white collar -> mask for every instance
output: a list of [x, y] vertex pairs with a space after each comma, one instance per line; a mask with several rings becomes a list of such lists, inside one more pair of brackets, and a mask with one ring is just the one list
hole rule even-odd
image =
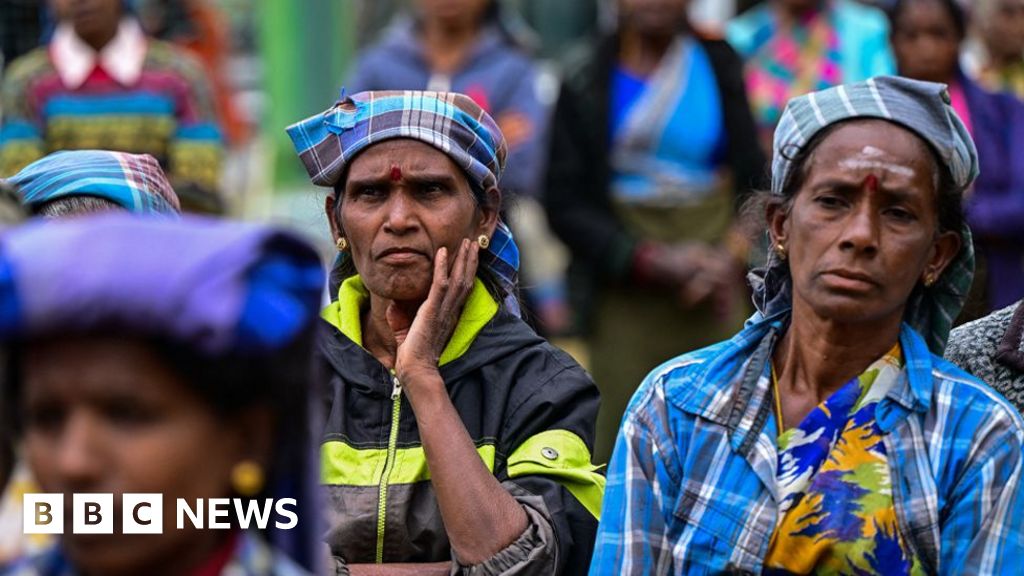
[[130, 86], [136, 83], [141, 75], [147, 51], [147, 40], [136, 18], [126, 17], [121, 20], [116, 34], [113, 39], [98, 52], [88, 45], [75, 33], [72, 25], [66, 22], [59, 24], [55, 31], [49, 47], [52, 62], [62, 82], [67, 88], [74, 89], [81, 87], [97, 65], [101, 66], [112, 78], [123, 86]]

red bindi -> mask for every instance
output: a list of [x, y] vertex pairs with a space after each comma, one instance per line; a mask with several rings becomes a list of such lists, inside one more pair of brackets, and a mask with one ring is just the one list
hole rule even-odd
[[392, 181], [397, 182], [402, 179], [402, 170], [396, 165], [392, 165], [390, 173], [390, 177]]
[[864, 181], [864, 187], [873, 192], [878, 190], [878, 186], [879, 184], [877, 176], [873, 174], [869, 174]]

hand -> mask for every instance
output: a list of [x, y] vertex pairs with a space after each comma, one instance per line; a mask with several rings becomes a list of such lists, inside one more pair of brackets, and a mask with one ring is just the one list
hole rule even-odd
[[733, 316], [738, 291], [743, 287], [742, 267], [727, 250], [711, 246], [704, 246], [698, 261], [698, 271], [690, 282], [684, 286], [681, 295], [684, 306], [693, 306], [710, 300], [717, 316], [724, 320]]
[[447, 249], [443, 247], [438, 250], [434, 260], [434, 272], [428, 296], [411, 318], [406, 310], [393, 303], [386, 309], [385, 317], [395, 336], [397, 347], [395, 365], [396, 376], [404, 384], [415, 382], [417, 375], [437, 375], [440, 356], [452, 336], [463, 307], [472, 289], [478, 264], [478, 244], [465, 239], [461, 244], [453, 263], [450, 267]]

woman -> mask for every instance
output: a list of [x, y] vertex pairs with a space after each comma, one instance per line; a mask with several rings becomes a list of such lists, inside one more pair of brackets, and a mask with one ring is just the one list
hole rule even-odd
[[53, 153], [31, 163], [8, 180], [20, 193], [23, 202], [31, 214], [48, 218], [63, 218], [117, 210], [156, 216], [175, 217], [180, 213], [180, 201], [156, 159], [147, 154], [133, 154], [102, 150], [76, 150]]
[[764, 150], [771, 150], [771, 136], [786, 103], [792, 97], [844, 83], [860, 81], [876, 75], [894, 73], [895, 67], [888, 41], [888, 29], [884, 14], [875, 8], [850, 0], [767, 0], [728, 23], [726, 30], [728, 40], [745, 61], [745, 78]]
[[647, 573], [886, 574], [1015, 574], [1024, 548], [1023, 488], [1024, 424], [1014, 408], [987, 386], [939, 357], [970, 284], [973, 259], [970, 231], [963, 223], [960, 199], [977, 174], [977, 154], [942, 85], [886, 76], [795, 98], [788, 105], [776, 132], [771, 191], [766, 209], [772, 252], [767, 267], [752, 276], [759, 311], [734, 339], [668, 362], [648, 376], [633, 400], [613, 457], [593, 568], [593, 574]]
[[738, 288], [746, 258], [743, 236], [732, 232], [737, 201], [764, 173], [764, 159], [754, 137], [754, 125], [746, 100], [738, 58], [725, 42], [701, 37], [690, 28], [686, 14], [689, 1], [618, 0], [619, 30], [592, 50], [577, 55], [568, 65], [554, 120], [546, 198], [551, 227], [571, 249], [570, 288], [590, 349], [591, 369], [603, 395], [598, 425], [597, 460], [603, 462], [609, 457], [619, 422], [635, 386], [650, 369], [684, 349], [695, 349], [725, 337], [739, 327], [745, 314], [745, 298]]
[[524, 250], [525, 296], [530, 309], [536, 312], [541, 327], [557, 333], [567, 328], [564, 270], [560, 266], [562, 259], [549, 243], [554, 240], [543, 221], [535, 223], [521, 221], [538, 213], [537, 201], [541, 195], [551, 108], [554, 96], [554, 80], [538, 66], [531, 56], [528, 41], [500, 0], [418, 0], [413, 3], [412, 17], [400, 16], [387, 31], [383, 39], [360, 54], [345, 88], [350, 92], [373, 90], [426, 90], [460, 92], [467, 95], [494, 117], [505, 137], [509, 148], [508, 169], [503, 177], [502, 188], [506, 197], [515, 196], [510, 212], [523, 217], [511, 222]]
[[[230, 530], [177, 528], [176, 500], [183, 498], [194, 508], [198, 499], [239, 498], [250, 508], [269, 498], [294, 498], [298, 524], [269, 537], [310, 541], [319, 528], [311, 491], [303, 490], [311, 465], [305, 425], [312, 336], [323, 276], [315, 250], [288, 234], [258, 227], [203, 220], [153, 220], [117, 214], [20, 227], [0, 238], [0, 336], [6, 344], [10, 361], [4, 392], [5, 420], [14, 421], [25, 457], [43, 493], [64, 494], [66, 525], [58, 546], [0, 570], [13, 576], [120, 576], [174, 574], [295, 576], [308, 573], [266, 544], [255, 528], [244, 530], [229, 512]], [[116, 506], [125, 494], [163, 494], [162, 535], [126, 535], [117, 519], [112, 535], [72, 533], [70, 505], [72, 493], [113, 494]], [[269, 524], [288, 524], [288, 518], [272, 511]]]
[[326, 374], [322, 392], [329, 414], [322, 446], [322, 477], [330, 501], [327, 541], [339, 563], [354, 575], [411, 572], [419, 574], [577, 574], [587, 569], [604, 480], [589, 462], [598, 394], [587, 374], [570, 358], [538, 337], [516, 314], [515, 282], [519, 250], [499, 218], [502, 197], [498, 187], [508, 149], [495, 121], [466, 95], [410, 91], [359, 93], [288, 129], [314, 184], [333, 188], [324, 205], [341, 257], [337, 275], [343, 279], [336, 301], [323, 312], [324, 328], [318, 352]]
[[977, 52], [980, 60], [977, 72], [977, 78], [987, 89], [995, 91], [1008, 91], [1024, 101], [1024, 0], [988, 0], [971, 4], [972, 16], [976, 17], [977, 25], [976, 30]]
[[964, 314], [967, 319], [979, 318], [992, 310], [1007, 306], [1024, 296], [1024, 185], [1024, 162], [1019, 155], [1024, 146], [1024, 105], [1011, 95], [991, 93], [981, 88], [964, 74], [959, 65], [959, 56], [967, 26], [963, 11], [955, 0], [899, 0], [891, 11], [893, 45], [901, 76], [948, 84], [953, 106], [974, 138], [979, 154], [981, 174], [967, 198], [966, 212], [979, 254], [979, 273], [969, 305]]

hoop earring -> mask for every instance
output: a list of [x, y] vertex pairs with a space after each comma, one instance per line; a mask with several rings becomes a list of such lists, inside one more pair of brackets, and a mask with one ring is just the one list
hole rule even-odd
[[480, 235], [477, 240], [478, 244], [481, 249], [485, 249], [489, 248], [490, 242], [490, 238], [485, 235]]

